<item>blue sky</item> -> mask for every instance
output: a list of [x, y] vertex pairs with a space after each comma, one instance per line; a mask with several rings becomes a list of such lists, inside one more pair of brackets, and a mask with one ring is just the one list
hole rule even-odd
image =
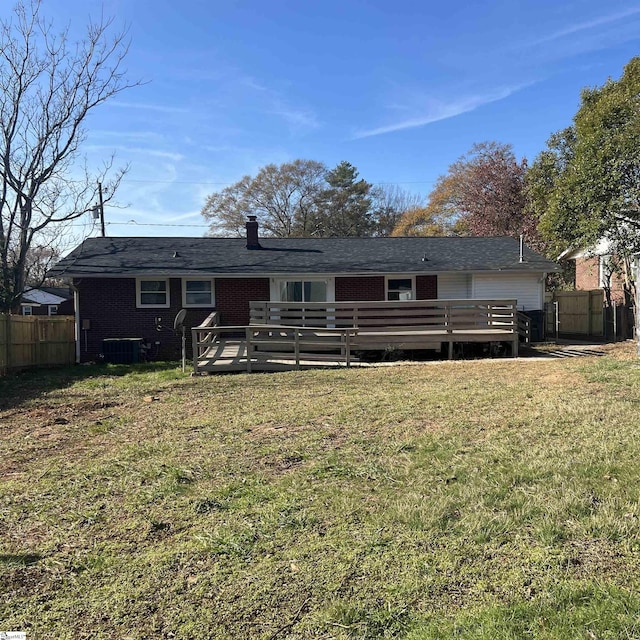
[[619, 77], [630, 58], [640, 53], [640, 4], [614, 0], [534, 1], [324, 0], [103, 0], [43, 0], [44, 13], [60, 25], [69, 22], [74, 30], [86, 24], [89, 15], [114, 16], [114, 26], [128, 26], [131, 42], [127, 63], [130, 78], [147, 82], [118, 96], [91, 115], [85, 148], [90, 163], [98, 163], [115, 151], [118, 163], [131, 165], [117, 198], [127, 209], [106, 208], [109, 235], [201, 236], [207, 229], [199, 212], [207, 195], [266, 165], [301, 158], [319, 160], [332, 167], [344, 159], [355, 165], [367, 181], [395, 185], [427, 196], [437, 177], [476, 142], [494, 140], [512, 144], [517, 155], [533, 160], [551, 133], [568, 125], [579, 105], [580, 90]]

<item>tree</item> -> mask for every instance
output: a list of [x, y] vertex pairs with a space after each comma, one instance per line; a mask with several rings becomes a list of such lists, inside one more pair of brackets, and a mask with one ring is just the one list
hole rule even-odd
[[324, 237], [332, 237], [371, 236], [375, 232], [376, 222], [372, 205], [372, 185], [363, 179], [358, 179], [358, 170], [348, 162], [342, 161], [333, 169], [326, 173], [325, 180], [329, 186], [321, 193], [321, 204], [314, 217], [315, 234]]
[[84, 39], [77, 43], [70, 42], [68, 29], [56, 35], [52, 26], [40, 15], [40, 0], [18, 3], [11, 17], [0, 23], [0, 312], [7, 312], [16, 306], [26, 283], [29, 255], [32, 248], [41, 244], [38, 239], [55, 227], [58, 240], [65, 234], [60, 227], [90, 210], [96, 198], [97, 179], [104, 183], [104, 200], [110, 200], [123, 174], [121, 169], [109, 182], [105, 178], [113, 159], [106, 163], [97, 177], [90, 177], [86, 164], [80, 166], [80, 147], [85, 138], [84, 125], [89, 114], [108, 99], [131, 86], [121, 68], [127, 49], [124, 33], [111, 35], [111, 21], [92, 22], [88, 26]]
[[245, 223], [248, 215], [255, 215], [264, 230], [269, 234], [277, 237], [308, 236], [313, 233], [312, 220], [316, 214], [324, 184], [324, 176], [327, 169], [322, 163], [311, 160], [298, 160], [280, 165], [271, 164], [262, 168], [255, 177], [245, 176], [239, 181], [208, 197], [202, 210], [202, 214], [206, 219], [211, 220], [210, 235], [220, 235], [229, 234], [239, 236], [244, 234]]
[[423, 207], [423, 198], [421, 195], [404, 190], [396, 185], [382, 185], [372, 189], [373, 206], [376, 223], [375, 235], [380, 236], [389, 236], [397, 226], [405, 213], [412, 211]]
[[455, 234], [455, 224], [461, 214], [460, 204], [456, 192], [458, 181], [456, 176], [450, 174], [439, 177], [434, 188], [429, 195], [427, 204], [423, 207], [414, 207], [403, 214], [396, 225], [392, 233], [393, 236], [446, 236]]
[[420, 235], [424, 232], [428, 233], [485, 236], [518, 236], [523, 233], [528, 243], [538, 249], [540, 244], [537, 230], [537, 220], [528, 214], [525, 206], [524, 181], [527, 165], [526, 160], [517, 161], [510, 145], [493, 142], [486, 142], [473, 145], [470, 151], [450, 166], [447, 173], [438, 179], [424, 210], [411, 212], [404, 217], [394, 231], [394, 235]]
[[226, 235], [243, 236], [247, 215], [255, 215], [265, 234], [277, 237], [330, 237], [383, 235], [387, 233], [398, 208], [411, 200], [410, 195], [400, 191], [376, 189], [369, 182], [358, 178], [358, 170], [347, 162], [342, 162], [330, 171], [320, 162], [300, 159], [280, 165], [271, 164], [262, 168], [255, 177], [245, 176], [237, 182], [209, 196], [201, 212], [206, 219], [211, 221], [209, 235]]
[[580, 108], [573, 119], [573, 126], [551, 138], [547, 149], [539, 156], [534, 165], [538, 171], [536, 203], [541, 212], [541, 230], [546, 237], [555, 244], [589, 249], [605, 238], [615, 259], [613, 263], [623, 278], [627, 297], [630, 301], [637, 295], [631, 266], [635, 255], [640, 249], [640, 57], [635, 57], [627, 64], [621, 78], [617, 81], [609, 79], [602, 87], [583, 90]]

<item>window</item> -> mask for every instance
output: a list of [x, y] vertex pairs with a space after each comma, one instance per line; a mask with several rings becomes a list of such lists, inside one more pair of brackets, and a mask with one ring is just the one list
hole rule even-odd
[[169, 283], [168, 279], [139, 279], [136, 281], [137, 285], [137, 307], [169, 307]]
[[183, 299], [183, 306], [188, 307], [210, 307], [214, 306], [214, 288], [212, 279], [183, 279], [182, 283]]
[[24, 305], [22, 308], [22, 314], [25, 316], [29, 316], [33, 315], [33, 307], [30, 305]]
[[387, 278], [387, 301], [398, 301], [411, 300], [415, 299], [414, 277], [402, 277], [400, 278]]
[[287, 302], [327, 302], [327, 282], [324, 280], [291, 280], [289, 281], [281, 281], [279, 287], [279, 293], [280, 301]]
[[48, 310], [48, 315], [50, 316], [54, 316], [58, 314], [58, 305], [49, 305]]

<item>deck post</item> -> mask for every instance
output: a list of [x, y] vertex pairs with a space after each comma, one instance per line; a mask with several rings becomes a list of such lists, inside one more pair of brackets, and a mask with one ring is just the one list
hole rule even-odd
[[350, 368], [351, 362], [350, 345], [351, 339], [350, 341], [351, 335], [351, 329], [347, 328], [345, 335], [345, 356], [346, 366]]
[[199, 347], [198, 343], [199, 339], [198, 333], [198, 329], [192, 327], [192, 356], [194, 373], [197, 374], [198, 372], [198, 361]]
[[252, 336], [252, 331], [251, 327], [245, 327], [246, 352], [246, 369], [248, 373], [252, 373], [252, 346], [251, 342]]
[[300, 369], [300, 332], [298, 328], [294, 328], [294, 343], [295, 357], [296, 369]]
[[449, 360], [453, 360], [453, 356], [454, 344], [452, 339], [450, 339], [448, 345], [448, 358]]

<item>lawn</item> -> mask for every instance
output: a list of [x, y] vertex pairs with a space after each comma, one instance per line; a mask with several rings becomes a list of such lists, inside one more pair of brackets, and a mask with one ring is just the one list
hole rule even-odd
[[457, 361], [388, 367], [190, 378], [171, 365], [80, 367], [0, 379], [0, 630], [27, 630], [29, 640], [199, 638], [473, 639], [570, 638], [591, 640], [640, 638], [640, 364], [630, 343], [609, 348], [606, 356], [563, 359]]

